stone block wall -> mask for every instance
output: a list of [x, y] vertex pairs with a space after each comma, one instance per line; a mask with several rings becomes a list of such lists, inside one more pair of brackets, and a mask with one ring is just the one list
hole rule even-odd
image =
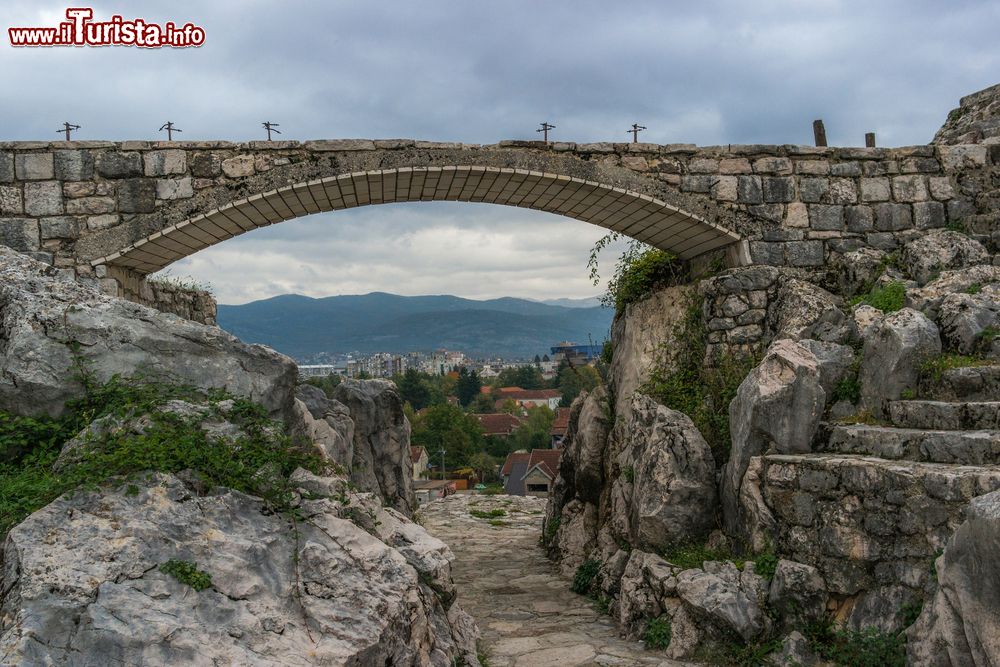
[[770, 455], [753, 459], [749, 478], [760, 484], [761, 501], [773, 518], [771, 538], [778, 553], [819, 568], [831, 592], [849, 597], [861, 591], [900, 586], [916, 590], [923, 588], [931, 574], [933, 561], [965, 517], [964, 512], [973, 497], [1000, 489], [1000, 467], [968, 467], [831, 455], [820, 456]]

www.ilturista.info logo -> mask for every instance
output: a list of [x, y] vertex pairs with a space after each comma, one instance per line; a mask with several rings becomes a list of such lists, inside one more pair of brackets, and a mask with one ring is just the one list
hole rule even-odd
[[91, 46], [134, 46], [148, 48], [170, 47], [174, 48], [199, 47], [205, 42], [205, 29], [189, 22], [179, 28], [173, 21], [161, 25], [138, 18], [126, 21], [121, 15], [113, 15], [110, 20], [101, 22], [92, 21], [94, 11], [90, 8], [67, 8], [66, 15], [68, 21], [62, 22], [56, 27], [9, 27], [8, 31], [11, 46], [18, 47]]

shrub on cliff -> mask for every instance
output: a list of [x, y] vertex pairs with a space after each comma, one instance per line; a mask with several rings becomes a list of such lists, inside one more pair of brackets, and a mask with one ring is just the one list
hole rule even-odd
[[[690, 280], [689, 268], [686, 262], [668, 252], [654, 248], [635, 240], [630, 240], [617, 262], [612, 276], [608, 283], [607, 292], [600, 298], [603, 305], [616, 308], [616, 312], [622, 312], [630, 304], [640, 300], [659, 288], [685, 283]], [[600, 251], [622, 238], [618, 232], [612, 232], [599, 239], [592, 249], [588, 265], [591, 278], [595, 285], [599, 284], [598, 259]]]
[[[230, 488], [263, 498], [276, 511], [286, 508], [292, 494], [287, 479], [298, 466], [320, 473], [324, 464], [283, 433], [281, 426], [268, 419], [265, 409], [249, 400], [216, 392], [208, 395], [191, 388], [117, 377], [101, 385], [85, 379], [86, 397], [68, 404], [66, 414], [58, 420], [34, 420], [0, 413], [0, 439], [5, 455], [0, 467], [0, 537], [16, 524], [63, 493], [80, 488], [91, 489], [113, 478], [123, 483], [131, 476], [144, 471], [176, 472], [191, 471], [205, 486]], [[110, 428], [95, 429], [70, 456], [59, 459], [64, 445], [96, 419], [106, 418]], [[200, 424], [207, 418], [238, 426], [239, 434], [233, 441], [211, 435]], [[201, 404], [204, 409], [193, 415], [176, 414], [164, 406], [173, 399]]]

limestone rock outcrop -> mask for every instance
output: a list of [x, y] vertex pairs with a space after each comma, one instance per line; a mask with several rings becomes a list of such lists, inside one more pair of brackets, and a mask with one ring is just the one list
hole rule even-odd
[[[345, 481], [296, 473], [310, 498], [301, 500], [299, 521], [268, 511], [261, 500], [227, 489], [213, 495], [200, 495], [174, 476], [155, 473], [133, 485], [64, 495], [11, 530], [3, 547], [3, 590], [0, 659], [5, 664], [171, 664], [366, 665], [381, 664], [450, 666], [456, 658], [476, 665], [474, 625], [448, 592], [450, 550], [400, 514], [370, 501], [359, 501], [363, 512], [372, 512], [379, 528], [372, 533], [342, 517], [346, 505], [323, 491], [347, 492]], [[211, 578], [208, 586], [199, 591], [160, 569], [170, 560], [186, 561]]]
[[942, 348], [938, 327], [921, 313], [908, 307], [888, 315], [875, 324], [865, 338], [859, 375], [862, 405], [879, 418], [885, 415], [888, 401], [899, 399], [904, 391], [916, 389], [919, 378], [919, 370], [922, 363], [932, 356], [940, 353]]
[[363, 489], [376, 491], [385, 503], [409, 516], [415, 506], [412, 489], [412, 462], [409, 449], [410, 426], [403, 412], [403, 402], [394, 384], [385, 380], [344, 380], [334, 391], [334, 400], [347, 407], [353, 424], [353, 456], [348, 463], [342, 463], [348, 468], [351, 480]]
[[996, 666], [1000, 650], [1000, 582], [995, 554], [1000, 553], [1000, 490], [973, 499], [969, 507], [966, 520], [955, 532], [935, 564], [937, 583], [937, 590], [932, 600], [925, 605], [917, 621], [908, 632], [908, 656], [911, 664], [935, 667]]
[[761, 362], [741, 384], [730, 407], [730, 426], [733, 444], [730, 458], [722, 472], [721, 494], [726, 531], [731, 535], [746, 537], [744, 522], [741, 518], [738, 498], [743, 478], [751, 458], [766, 452], [785, 453], [809, 452], [826, 403], [826, 394], [820, 382], [820, 361], [806, 346], [790, 340], [779, 340], [772, 345]]
[[245, 344], [224, 331], [101, 294], [95, 289], [63, 278], [57, 270], [0, 245], [0, 395], [0, 409], [22, 415], [60, 415], [67, 400], [83, 395], [83, 385], [72, 380], [82, 366], [100, 382], [114, 375], [160, 378], [205, 389], [222, 388], [234, 394], [246, 396], [263, 405], [273, 416], [283, 416], [291, 409], [297, 372], [294, 361], [263, 346]]
[[327, 398], [322, 390], [307, 384], [301, 384], [296, 389], [296, 397], [292, 418], [288, 421], [293, 434], [303, 438], [312, 444], [323, 457], [347, 469], [352, 463], [354, 455], [354, 424], [347, 406], [337, 401]]
[[644, 549], [657, 550], [706, 538], [715, 525], [717, 501], [714, 460], [710, 448], [687, 415], [662, 406], [643, 394], [634, 393], [629, 418], [620, 420], [616, 428], [619, 432], [616, 438], [620, 445], [615, 462], [620, 474], [613, 483], [611, 491], [612, 524], [616, 534], [622, 533], [630, 543]]
[[901, 259], [908, 274], [922, 286], [939, 276], [942, 271], [966, 268], [975, 265], [990, 264], [991, 255], [981, 243], [963, 234], [948, 230], [935, 230], [904, 245], [901, 255]]

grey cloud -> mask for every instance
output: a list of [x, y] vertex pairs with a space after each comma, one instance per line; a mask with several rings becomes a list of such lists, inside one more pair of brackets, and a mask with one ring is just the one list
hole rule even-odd
[[[642, 138], [655, 142], [734, 143], [811, 143], [811, 120], [823, 117], [832, 144], [860, 145], [866, 131], [876, 131], [880, 145], [926, 143], [962, 95], [998, 82], [1000, 56], [995, 39], [1000, 3], [967, 0], [799, 1], [785, 0], [680, 2], [581, 0], [482, 2], [443, 0], [364, 2], [247, 1], [144, 3], [108, 0], [94, 8], [98, 18], [115, 13], [157, 21], [193, 21], [206, 27], [206, 46], [190, 50], [88, 49], [12, 49], [1, 42], [0, 130], [4, 139], [52, 139], [63, 119], [82, 124], [80, 139], [157, 138], [156, 128], [169, 118], [185, 130], [183, 138], [261, 139], [261, 120], [281, 122], [282, 138], [406, 137], [486, 143], [506, 138], [535, 138], [534, 129], [542, 119], [555, 123], [557, 139], [625, 141], [627, 127], [636, 120], [649, 127]], [[313, 294], [371, 290], [453, 292], [469, 295], [583, 296], [594, 293], [583, 270], [589, 245], [602, 230], [523, 211], [486, 207], [383, 206], [350, 217], [340, 214], [284, 224], [213, 248], [175, 268], [211, 278], [225, 301], [295, 289]], [[4, 24], [50, 24], [65, 11], [65, 3], [13, 0], [0, 9]], [[254, 262], [253, 279], [234, 271]]]

